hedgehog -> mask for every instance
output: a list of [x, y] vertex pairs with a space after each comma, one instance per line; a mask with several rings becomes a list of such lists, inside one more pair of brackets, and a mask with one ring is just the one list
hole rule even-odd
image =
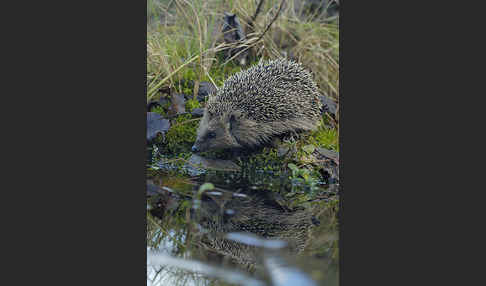
[[271, 61], [261, 61], [257, 64], [228, 78], [217, 92], [209, 95], [205, 110], [198, 129], [196, 141], [192, 147], [194, 153], [212, 150], [248, 148], [252, 149], [268, 144], [276, 137], [288, 134], [296, 134], [301, 132], [314, 130], [319, 126], [323, 107], [319, 97], [318, 89], [309, 72], [304, 69], [300, 63], [284, 59], [279, 59]]

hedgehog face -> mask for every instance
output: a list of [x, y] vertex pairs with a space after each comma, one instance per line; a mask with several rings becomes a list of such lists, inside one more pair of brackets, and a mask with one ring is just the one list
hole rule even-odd
[[225, 149], [241, 147], [237, 142], [231, 132], [230, 119], [231, 116], [223, 114], [224, 115], [213, 115], [209, 114], [207, 110], [205, 110], [202, 120], [201, 120], [197, 134], [197, 138], [192, 148], [192, 152], [203, 152], [209, 150]]

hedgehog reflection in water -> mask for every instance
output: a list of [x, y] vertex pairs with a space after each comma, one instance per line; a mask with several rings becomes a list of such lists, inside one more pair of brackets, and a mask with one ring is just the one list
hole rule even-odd
[[210, 94], [197, 134], [197, 139], [192, 149], [195, 153], [215, 149], [248, 148], [254, 148], [270, 142], [273, 137], [285, 134], [314, 130], [319, 126], [322, 107], [317, 86], [310, 75], [300, 64], [284, 59], [270, 61], [264, 61], [244, 71], [238, 73], [228, 78], [216, 94]]
[[285, 241], [288, 245], [287, 250], [295, 254], [303, 251], [309, 240], [309, 232], [315, 224], [312, 219], [314, 214], [312, 210], [290, 210], [278, 205], [268, 192], [255, 192], [242, 197], [234, 197], [223, 202], [211, 197], [205, 196], [196, 216], [198, 222], [207, 232], [200, 242], [204, 249], [211, 251], [230, 259], [234, 266], [238, 265], [248, 270], [252, 270], [256, 265], [261, 249], [225, 238], [225, 234], [236, 232], [250, 233], [266, 239], [277, 239]]

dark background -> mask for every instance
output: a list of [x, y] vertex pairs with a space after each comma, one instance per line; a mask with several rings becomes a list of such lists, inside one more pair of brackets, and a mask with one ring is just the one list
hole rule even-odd
[[[68, 285], [73, 284], [146, 285], [145, 210], [145, 137], [146, 1], [78, 1], [76, 2], [22, 3], [3, 9], [10, 17], [4, 18], [3, 53], [4, 58], [3, 97], [7, 102], [2, 104], [4, 156], [3, 193], [9, 196], [3, 201], [3, 246], [8, 250], [5, 278], [19, 284], [30, 282]], [[469, 104], [464, 95], [483, 93], [469, 84], [468, 64], [479, 65], [470, 55], [473, 50], [482, 50], [481, 46], [465, 46], [473, 27], [483, 27], [474, 21], [481, 15], [457, 18], [475, 9], [458, 4], [429, 4], [406, 1], [341, 1], [340, 12], [340, 94], [341, 207], [340, 222], [341, 285], [437, 285], [440, 279], [458, 285], [469, 285], [474, 266], [467, 263], [467, 253], [481, 253], [471, 248], [469, 241], [477, 238], [471, 219], [483, 201], [469, 199], [464, 192], [468, 190], [479, 192], [483, 187], [470, 185], [467, 159], [474, 157], [466, 153], [473, 145], [466, 142], [469, 125], [482, 118], [481, 105]]]

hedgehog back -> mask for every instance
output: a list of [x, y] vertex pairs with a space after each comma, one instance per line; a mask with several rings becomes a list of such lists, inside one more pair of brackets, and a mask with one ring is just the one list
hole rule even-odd
[[208, 103], [208, 111], [213, 114], [221, 114], [225, 112], [239, 111], [247, 118], [259, 122], [270, 122], [305, 117], [311, 120], [318, 120], [322, 106], [319, 97], [319, 93], [310, 73], [297, 63], [282, 59], [271, 61], [264, 61], [246, 70], [229, 77], [216, 95], [209, 98]]

